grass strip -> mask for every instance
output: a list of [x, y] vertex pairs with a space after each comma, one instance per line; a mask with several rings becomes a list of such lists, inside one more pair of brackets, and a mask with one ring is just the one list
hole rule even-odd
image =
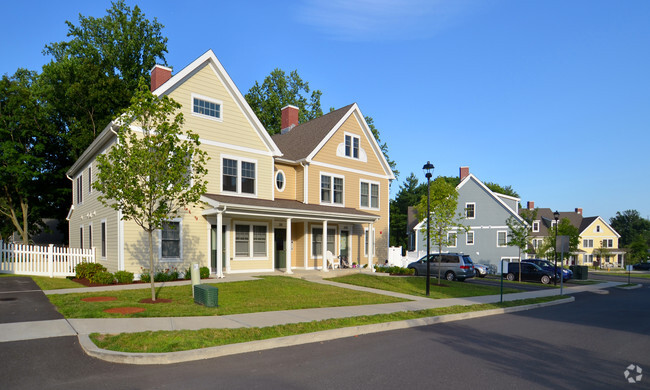
[[65, 278], [55, 277], [53, 278], [42, 276], [20, 275], [14, 274], [0, 274], [0, 277], [29, 277], [43, 290], [69, 289], [70, 288], [83, 288], [84, 286], [69, 279]]
[[566, 296], [553, 296], [548, 297], [508, 301], [502, 303], [480, 304], [464, 306], [455, 306], [417, 311], [400, 312], [367, 316], [360, 316], [275, 326], [260, 328], [212, 329], [170, 331], [153, 331], [134, 333], [124, 333], [116, 335], [107, 335], [95, 333], [90, 335], [90, 339], [100, 348], [114, 351], [138, 353], [163, 353], [189, 350], [289, 336], [341, 328], [437, 316], [518, 306], [552, 301], [567, 298]]
[[[352, 274], [349, 275], [331, 278], [326, 280], [348, 284], [402, 293], [417, 296], [426, 296], [426, 278], [422, 277], [395, 277], [361, 274]], [[441, 280], [439, 285], [436, 279], [432, 279], [430, 283], [430, 298], [436, 299], [455, 298], [474, 296], [491, 295], [500, 294], [500, 286], [490, 286], [464, 282]], [[521, 291], [513, 288], [504, 288], [504, 293], [515, 293]]]
[[[171, 303], [144, 304], [138, 301], [151, 297], [151, 290], [145, 289], [47, 295], [48, 299], [56, 306], [58, 311], [67, 318], [118, 318], [208, 316], [286, 310], [377, 304], [403, 302], [407, 300], [388, 296], [362, 292], [310, 282], [296, 278], [280, 276], [264, 276], [257, 280], [213, 284], [219, 289], [218, 300], [219, 308], [201, 306], [193, 302], [191, 285], [157, 287], [157, 298], [172, 299]], [[116, 314], [103, 312], [107, 309], [125, 307], [144, 307], [144, 312], [129, 314]], [[103, 296], [115, 297], [116, 300], [108, 302], [83, 302], [82, 298], [92, 297]]]

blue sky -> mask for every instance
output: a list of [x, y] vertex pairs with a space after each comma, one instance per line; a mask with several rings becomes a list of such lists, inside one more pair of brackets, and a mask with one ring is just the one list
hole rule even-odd
[[[243, 94], [277, 67], [287, 71], [296, 69], [309, 86], [323, 91], [322, 104], [325, 110], [357, 102], [364, 114], [372, 116], [401, 174], [390, 190], [392, 197], [411, 171], [425, 181], [421, 168], [428, 159], [435, 165], [434, 175], [458, 176], [459, 166], [467, 166], [480, 179], [514, 187], [524, 203], [532, 199], [538, 206], [567, 211], [582, 207], [586, 216], [599, 215], [608, 220], [618, 211], [633, 209], [650, 218], [648, 153], [650, 140], [650, 1], [550, 0], [437, 0], [323, 0], [208, 2], [188, 0], [177, 2], [157, 1], [126, 2], [139, 5], [150, 20], [155, 17], [165, 26], [164, 33], [169, 39], [167, 63], [178, 71], [208, 49], [213, 50]], [[19, 66], [38, 71], [49, 59], [41, 53], [45, 44], [66, 39], [66, 19], [77, 24], [79, 15], [103, 17], [111, 1], [83, 1], [4, 3], [4, 21], [0, 26], [0, 74], [12, 74]]]

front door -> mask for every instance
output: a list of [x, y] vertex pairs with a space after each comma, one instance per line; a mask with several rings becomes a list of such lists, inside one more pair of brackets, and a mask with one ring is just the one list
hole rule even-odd
[[340, 237], [339, 254], [341, 262], [341, 267], [350, 267], [349, 256], [349, 232], [343, 229], [340, 233]]
[[[217, 225], [211, 225], [211, 267], [213, 272], [217, 272]], [[222, 252], [221, 256], [222, 260], [222, 269], [225, 269], [226, 265], [226, 260], [225, 256], [226, 252], [226, 226], [222, 224]]]
[[279, 229], [275, 228], [275, 269], [283, 268], [287, 268], [286, 265], [286, 229]]

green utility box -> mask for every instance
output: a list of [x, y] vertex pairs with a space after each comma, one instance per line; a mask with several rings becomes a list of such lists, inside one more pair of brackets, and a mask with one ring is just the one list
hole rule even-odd
[[203, 305], [207, 307], [218, 307], [218, 288], [211, 285], [205, 284], [193, 285], [194, 291], [194, 299], [195, 303]]
[[577, 280], [587, 280], [588, 278], [588, 266], [570, 266], [570, 268], [573, 272], [573, 278]]

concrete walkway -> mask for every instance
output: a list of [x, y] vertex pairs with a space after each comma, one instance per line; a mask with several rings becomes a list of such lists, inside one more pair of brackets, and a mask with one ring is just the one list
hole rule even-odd
[[[350, 285], [325, 280], [319, 275], [312, 273], [302, 276], [304, 280], [343, 288], [409, 299], [405, 302], [369, 305], [307, 309], [214, 316], [147, 318], [64, 319], [0, 324], [0, 342], [4, 342], [53, 337], [78, 335], [82, 346], [89, 355], [114, 362], [138, 364], [162, 364], [209, 358], [239, 353], [326, 340], [401, 328], [522, 310], [574, 300], [571, 294], [588, 291], [603, 292], [622, 283], [612, 282], [563, 288], [568, 299], [545, 304], [531, 305], [415, 320], [348, 328], [262, 341], [243, 343], [192, 351], [157, 354], [118, 353], [99, 349], [88, 339], [88, 334], [96, 332], [110, 334], [164, 330], [194, 330], [208, 328], [264, 327], [277, 325], [365, 315], [370, 315], [438, 308], [459, 305], [467, 305], [499, 302], [500, 295], [444, 299], [433, 299]], [[135, 285], [83, 288], [45, 291], [46, 295], [68, 293], [96, 292], [150, 287], [142, 284]], [[529, 292], [503, 294], [504, 301], [559, 295], [559, 289], [543, 289]], [[226, 279], [210, 280], [210, 283], [256, 280], [255, 275], [229, 275]], [[189, 284], [189, 282], [169, 282], [167, 285]]]

